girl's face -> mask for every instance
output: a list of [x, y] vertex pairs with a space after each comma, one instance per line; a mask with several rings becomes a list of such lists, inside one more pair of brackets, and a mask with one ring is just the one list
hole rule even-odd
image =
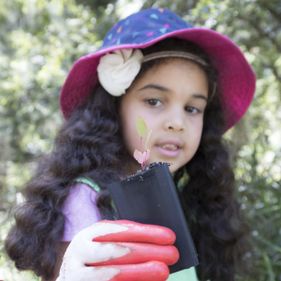
[[120, 106], [120, 113], [123, 130], [123, 135], [129, 152], [132, 156], [136, 148], [143, 152], [145, 140], [141, 140], [136, 128], [137, 120], [141, 117], [152, 131], [148, 147], [150, 151], [149, 163], [156, 162], [165, 162], [170, 163], [170, 171], [173, 173], [188, 162], [194, 155], [199, 145], [202, 132], [204, 111], [207, 104], [208, 90], [208, 84], [205, 72], [196, 64], [190, 61], [183, 59], [173, 58], [153, 67], [147, 71], [137, 80], [133, 84], [122, 98]]

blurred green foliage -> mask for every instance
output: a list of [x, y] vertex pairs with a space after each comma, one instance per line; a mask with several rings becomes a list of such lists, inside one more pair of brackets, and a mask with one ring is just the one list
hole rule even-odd
[[248, 256], [253, 261], [255, 274], [250, 281], [265, 281], [281, 280], [281, 148], [281, 93], [281, 4], [279, 0], [221, 0], [181, 0], [135, 1], [121, 0], [117, 1], [55, 0], [0, 0], [0, 181], [0, 278], [2, 270], [6, 280], [38, 280], [29, 273], [21, 273], [16, 271], [12, 263], [8, 260], [3, 251], [3, 240], [12, 222], [11, 213], [13, 207], [22, 200], [20, 193], [22, 186], [30, 177], [37, 158], [51, 149], [53, 139], [62, 119], [58, 109], [58, 97], [60, 88], [73, 62], [82, 55], [94, 51], [98, 47], [105, 32], [118, 18], [144, 7], [168, 7], [196, 25], [204, 25], [222, 32], [230, 37], [239, 44], [252, 64], [257, 74], [257, 89], [255, 98], [249, 111], [240, 123], [226, 134], [226, 139], [230, 144], [233, 162], [236, 172], [238, 195], [247, 216], [251, 224], [254, 249]]

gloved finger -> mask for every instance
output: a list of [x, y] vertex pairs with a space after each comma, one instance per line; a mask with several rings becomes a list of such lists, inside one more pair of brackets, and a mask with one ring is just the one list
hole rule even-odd
[[79, 281], [77, 280], [84, 281], [92, 281], [96, 280], [101, 281], [108, 281], [113, 279], [116, 275], [120, 273], [120, 269], [111, 267], [85, 267], [85, 266], [78, 269], [74, 268], [69, 265], [68, 267], [60, 271], [60, 274], [56, 281]]
[[[128, 264], [133, 264], [142, 263], [150, 261], [159, 261], [169, 265], [176, 263], [179, 257], [179, 252], [175, 246], [167, 245], [169, 246], [151, 244], [143, 243], [114, 243], [117, 247], [121, 247], [121, 249], [129, 249], [128, 253], [119, 257], [115, 257], [111, 256], [110, 260], [99, 262], [94, 262], [86, 263], [87, 265], [96, 266], [105, 265]], [[108, 253], [104, 248], [102, 251]], [[102, 243], [100, 243], [102, 250]]]
[[86, 240], [91, 241], [93, 238], [106, 235], [108, 234], [112, 234], [120, 232], [124, 232], [128, 230], [128, 227], [125, 225], [119, 224], [114, 221], [100, 221], [82, 230], [76, 235], [74, 237], [72, 241], [79, 240], [79, 241]]
[[93, 263], [97, 263], [107, 261], [121, 257], [126, 255], [130, 253], [131, 251], [127, 246], [115, 243], [94, 242], [86, 240], [87, 241], [83, 240], [79, 243], [75, 243], [71, 242], [65, 254], [66, 259], [71, 256], [76, 258], [73, 260], [79, 261], [81, 265], [88, 264], [89, 262]]
[[105, 226], [107, 223], [112, 224], [116, 223], [120, 227], [126, 228], [122, 231], [116, 231], [113, 233], [103, 234], [93, 237], [93, 241], [106, 242], [140, 242], [157, 244], [162, 245], [169, 245], [174, 244], [176, 237], [174, 232], [170, 229], [166, 227], [156, 225], [144, 224], [126, 220], [119, 220], [115, 221], [101, 221]]
[[[151, 261], [149, 262], [137, 264], [121, 265], [108, 266], [108, 267], [116, 269], [120, 270], [119, 271], [115, 276], [109, 280], [112, 281], [164, 281], [168, 279], [169, 274], [169, 270], [167, 265], [161, 262], [155, 261]], [[93, 280], [98, 280], [100, 281], [100, 279], [94, 279], [93, 277]], [[101, 268], [106, 268], [107, 266], [103, 267]], [[99, 267], [95, 267], [96, 269]]]

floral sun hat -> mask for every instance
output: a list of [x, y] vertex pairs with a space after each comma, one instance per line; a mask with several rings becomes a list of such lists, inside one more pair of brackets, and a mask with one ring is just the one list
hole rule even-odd
[[[107, 91], [116, 96], [123, 94], [124, 90], [128, 88], [140, 69], [143, 58], [141, 50], [154, 44], [164, 39], [172, 37], [190, 41], [198, 45], [209, 57], [213, 66], [217, 69], [218, 75], [217, 85], [219, 89], [221, 100], [226, 122], [226, 130], [239, 121], [246, 111], [250, 104], [253, 98], [255, 89], [255, 75], [251, 67], [238, 47], [227, 37], [217, 32], [207, 28], [195, 27], [184, 21], [174, 13], [167, 9], [159, 9], [151, 8], [134, 14], [118, 22], [106, 35], [102, 46], [97, 52], [89, 54], [78, 59], [74, 64], [66, 79], [61, 91], [60, 100], [61, 109], [63, 114], [66, 119], [70, 116], [73, 110], [84, 101], [92, 92], [99, 81]], [[127, 73], [133, 73], [133, 76], [128, 79], [119, 79], [122, 75], [120, 68], [120, 62]], [[114, 84], [114, 87], [108, 88], [105, 86], [111, 84], [105, 81], [114, 77], [123, 85]], [[111, 66], [113, 70], [110, 72]]]

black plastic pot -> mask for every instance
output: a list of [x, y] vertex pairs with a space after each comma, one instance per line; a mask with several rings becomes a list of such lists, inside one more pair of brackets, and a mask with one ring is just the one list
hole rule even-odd
[[183, 212], [175, 185], [166, 163], [153, 163], [143, 171], [139, 171], [134, 175], [123, 180], [112, 184], [108, 187], [118, 214], [120, 219], [126, 219], [143, 223], [161, 225], [171, 228], [176, 234], [177, 239], [175, 244], [180, 252], [180, 258], [178, 262], [170, 268], [171, 273], [187, 268], [198, 265], [198, 260], [196, 251]]

